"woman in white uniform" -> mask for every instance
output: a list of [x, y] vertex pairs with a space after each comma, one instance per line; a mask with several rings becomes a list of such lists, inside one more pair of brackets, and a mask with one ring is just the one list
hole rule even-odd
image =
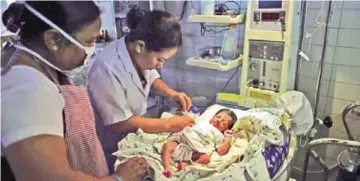
[[110, 176], [102, 148], [95, 130], [95, 122], [90, 102], [84, 88], [75, 86], [68, 79], [85, 60], [92, 55], [93, 43], [99, 32], [101, 26], [100, 11], [93, 1], [33, 1], [22, 4], [12, 4], [2, 15], [4, 25], [10, 31], [19, 33], [20, 40], [12, 40], [12, 46], [8, 46], [1, 51], [1, 105], [1, 143], [2, 147], [1, 172], [2, 180], [11, 181], [71, 181], [141, 181], [145, 175], [147, 165], [144, 159], [135, 158], [119, 166], [114, 175]]
[[179, 132], [185, 127], [194, 125], [194, 120], [186, 116], [179, 116], [168, 119], [152, 119], [143, 117], [147, 109], [147, 99], [150, 89], [152, 89], [170, 98], [179, 104], [184, 111], [188, 110], [192, 104], [190, 99], [185, 93], [177, 92], [166, 85], [161, 79], [156, 69], [162, 68], [164, 63], [176, 53], [182, 42], [182, 35], [180, 25], [175, 17], [169, 13], [161, 11], [156, 11], [146, 12], [136, 9], [132, 9], [127, 15], [127, 24], [131, 30], [129, 34], [111, 44], [101, 52], [96, 55], [88, 71], [87, 80], [87, 89], [96, 115], [97, 129], [99, 137], [105, 152], [110, 170], [112, 170], [116, 157], [111, 154], [118, 150], [117, 144], [128, 132], [134, 132], [139, 128], [148, 133], [173, 132]]

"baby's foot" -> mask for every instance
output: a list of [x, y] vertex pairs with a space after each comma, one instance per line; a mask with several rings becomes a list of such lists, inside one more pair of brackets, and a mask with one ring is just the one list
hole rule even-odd
[[187, 163], [185, 162], [180, 162], [177, 167], [179, 171], [183, 169], [190, 164]]
[[164, 176], [168, 178], [171, 178], [172, 176], [172, 174], [170, 170], [164, 170], [163, 173]]

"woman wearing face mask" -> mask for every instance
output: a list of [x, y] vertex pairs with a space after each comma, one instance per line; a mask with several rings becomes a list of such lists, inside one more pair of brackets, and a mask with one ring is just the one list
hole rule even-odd
[[143, 117], [147, 109], [147, 99], [150, 89], [157, 91], [163, 95], [168, 97], [178, 103], [184, 111], [187, 111], [191, 105], [191, 100], [185, 93], [177, 92], [166, 85], [161, 79], [156, 69], [162, 68], [164, 63], [176, 53], [182, 42], [182, 35], [180, 25], [175, 17], [169, 13], [161, 11], [144, 12], [138, 9], [132, 9], [127, 15], [127, 20], [128, 26], [131, 30], [128, 35], [109, 45], [101, 52], [94, 57], [87, 74], [87, 87], [92, 104], [95, 112], [98, 134], [104, 150], [111, 171], [116, 158], [111, 154], [118, 150], [117, 144], [128, 132], [134, 132], [139, 128], [148, 133], [173, 132], [179, 132], [185, 127], [194, 125], [194, 120], [185, 116], [178, 116], [167, 119], [152, 119]]
[[[74, 86], [67, 78], [77, 72], [77, 68], [83, 64], [86, 58], [90, 57], [92, 53], [93, 42], [99, 34], [101, 24], [99, 8], [91, 1], [65, 1], [61, 2], [55, 1], [32, 1], [21, 4], [13, 4], [2, 14], [3, 22], [10, 31], [18, 33], [20, 40], [12, 41], [11, 46], [6, 47], [2, 52], [1, 87], [1, 126], [2, 158], [2, 179], [9, 181], [13, 180], [22, 181], [62, 181], [66, 180], [91, 181], [135, 181], [143, 179], [147, 165], [144, 159], [135, 158], [119, 166], [114, 175], [110, 176], [102, 148], [96, 134], [94, 117], [88, 97], [84, 88]], [[15, 179], [11, 174], [15, 174]]]

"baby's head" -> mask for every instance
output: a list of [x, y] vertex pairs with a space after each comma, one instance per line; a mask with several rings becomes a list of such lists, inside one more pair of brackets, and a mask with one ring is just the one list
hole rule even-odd
[[223, 133], [226, 130], [231, 129], [234, 124], [237, 120], [237, 117], [234, 112], [228, 109], [221, 109], [216, 113], [210, 121], [210, 125], [211, 124], [221, 132]]

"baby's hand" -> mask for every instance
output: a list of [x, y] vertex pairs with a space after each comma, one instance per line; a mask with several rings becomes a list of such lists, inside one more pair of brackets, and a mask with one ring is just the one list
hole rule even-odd
[[224, 133], [225, 138], [232, 138], [234, 134], [233, 131], [229, 130], [226, 130]]
[[168, 178], [171, 178], [172, 176], [172, 172], [168, 170], [164, 170], [166, 171], [163, 171], [163, 175]]

